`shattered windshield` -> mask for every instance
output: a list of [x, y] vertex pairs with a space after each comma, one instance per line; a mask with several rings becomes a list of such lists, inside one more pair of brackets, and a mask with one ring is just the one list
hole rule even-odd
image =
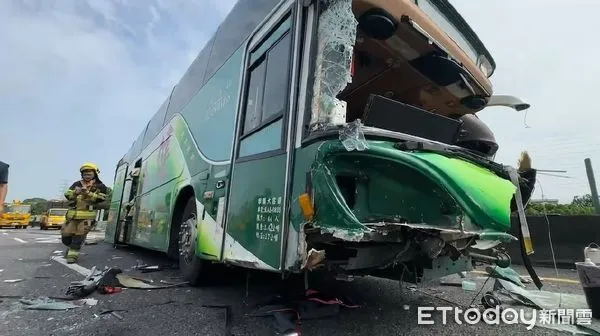
[[[488, 93], [484, 87], [475, 85], [476, 80], [457, 67], [455, 62], [447, 62], [435, 56], [438, 48], [423, 39], [411, 40], [415, 30], [409, 25], [395, 27], [390, 36], [383, 39], [371, 34], [368, 26], [370, 11], [353, 7], [353, 0], [342, 0], [338, 1], [324, 0], [319, 14], [315, 62], [312, 89], [309, 132], [333, 128], [346, 127], [340, 139], [350, 148], [363, 149], [359, 125], [409, 135], [450, 144], [455, 141], [461, 124], [458, 117], [479, 110], [486, 101], [480, 98]], [[446, 8], [432, 0], [418, 2], [423, 10], [422, 16], [436, 16], [439, 27], [429, 28], [432, 34], [452, 34], [476, 62], [478, 55], [469, 27], [464, 34], [451, 23], [462, 22], [451, 7]], [[390, 20], [400, 16], [403, 12], [397, 8]]]

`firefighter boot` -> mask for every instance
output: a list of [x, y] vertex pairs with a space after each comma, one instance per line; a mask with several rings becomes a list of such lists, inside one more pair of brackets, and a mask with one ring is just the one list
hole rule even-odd
[[76, 263], [79, 257], [79, 250], [74, 250], [76, 249], [69, 248], [66, 259], [68, 264], [75, 263]]

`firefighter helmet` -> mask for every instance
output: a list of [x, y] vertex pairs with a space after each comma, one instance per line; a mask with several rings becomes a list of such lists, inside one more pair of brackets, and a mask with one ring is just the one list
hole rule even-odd
[[97, 174], [101, 173], [97, 165], [93, 163], [87, 162], [80, 167], [80, 172], [83, 172], [87, 170], [92, 170]]

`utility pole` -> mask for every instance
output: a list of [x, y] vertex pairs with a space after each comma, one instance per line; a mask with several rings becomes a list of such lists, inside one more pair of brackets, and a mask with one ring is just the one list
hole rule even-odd
[[59, 187], [59, 191], [57, 197], [58, 200], [63, 199], [65, 191], [68, 189], [69, 185], [69, 181], [67, 180], [62, 180], [60, 185]]
[[590, 158], [586, 158], [584, 161], [585, 163], [588, 180], [590, 187], [591, 194], [592, 198], [592, 200], [596, 213], [596, 214], [600, 214], [600, 200], [598, 194], [597, 188]]

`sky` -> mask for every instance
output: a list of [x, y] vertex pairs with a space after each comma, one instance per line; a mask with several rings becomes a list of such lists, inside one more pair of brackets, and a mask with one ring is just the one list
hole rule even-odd
[[35, 197], [51, 198], [60, 195], [63, 184], [73, 182], [80, 178], [78, 168], [88, 160], [100, 165], [101, 178], [108, 185], [112, 185], [116, 165], [165, 99], [222, 20], [234, 5], [234, 0], [0, 0], [0, 127], [0, 160], [11, 164], [8, 200]]
[[[234, 0], [3, 0], [0, 6], [0, 159], [11, 165], [8, 200], [35, 197], [58, 197], [64, 185], [79, 179], [78, 167], [84, 162], [93, 161], [100, 166], [102, 180], [112, 186], [115, 166], [234, 4]], [[533, 106], [526, 113], [498, 107], [489, 108], [479, 114], [495, 133], [500, 146], [497, 158], [502, 163], [515, 165], [521, 151], [528, 150], [536, 168], [547, 170], [567, 170], [566, 178], [541, 175], [534, 197], [554, 198], [569, 203], [575, 195], [589, 193], [583, 159], [590, 156], [596, 169], [600, 169], [600, 139], [594, 107], [587, 100], [595, 96], [596, 79], [600, 73], [600, 63], [588, 60], [600, 47], [588, 41], [594, 31], [600, 31], [600, 22], [594, 16], [600, 9], [600, 2], [593, 0], [575, 0], [570, 7], [557, 0], [489, 0], [485, 1], [451, 0], [487, 47], [498, 65], [492, 79], [495, 93], [519, 96]]]

